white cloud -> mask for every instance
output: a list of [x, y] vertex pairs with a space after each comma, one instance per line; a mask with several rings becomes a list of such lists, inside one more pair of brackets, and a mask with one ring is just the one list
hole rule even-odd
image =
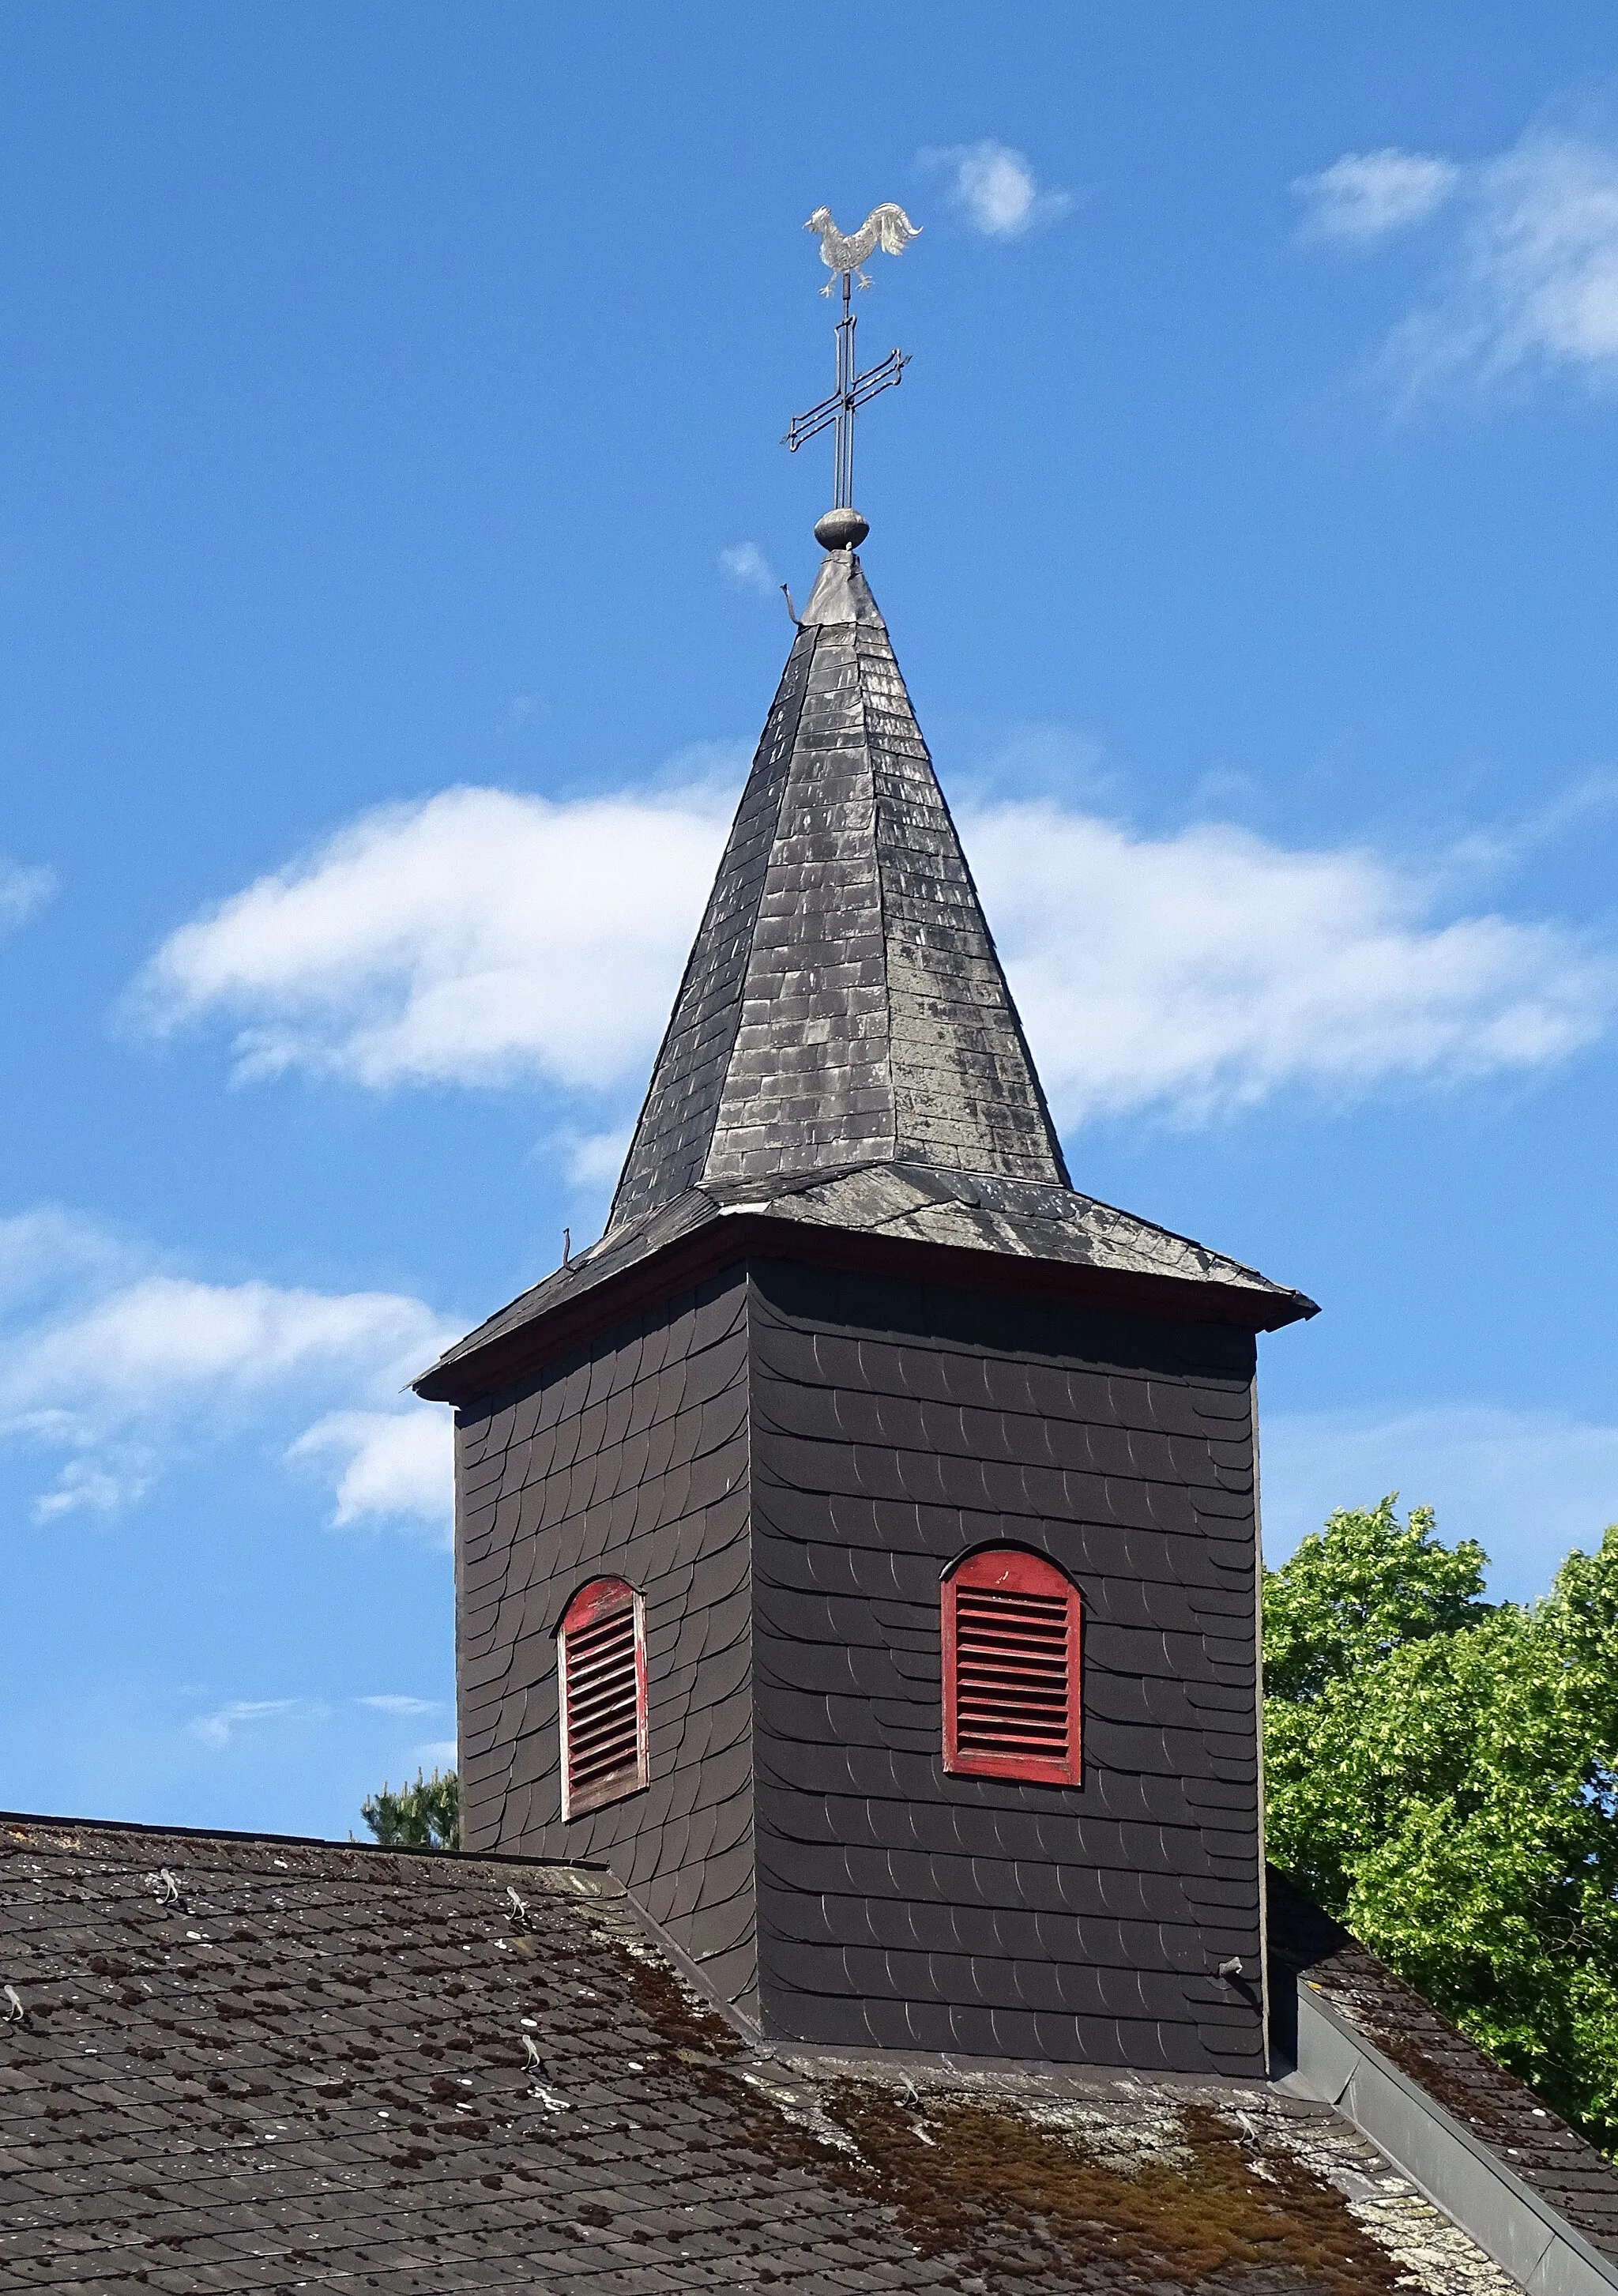
[[[1445, 390], [1521, 384], [1560, 371], [1597, 388], [1618, 383], [1618, 149], [1592, 135], [1539, 126], [1492, 160], [1460, 165], [1394, 152], [1349, 156], [1303, 184], [1313, 203], [1313, 235], [1366, 246], [1445, 204], [1451, 221], [1439, 266], [1423, 299], [1392, 329], [1373, 365], [1376, 377], [1408, 403]], [[1416, 169], [1450, 168], [1434, 200], [1423, 209]], [[1381, 196], [1369, 178], [1356, 197], [1342, 170], [1384, 169]], [[1402, 163], [1406, 198], [1401, 213], [1395, 162]]]
[[103, 1222], [92, 1220], [63, 1206], [48, 1204], [0, 1218], [0, 1316], [15, 1315], [29, 1300], [56, 1296], [66, 1284], [91, 1284], [105, 1290], [119, 1278], [138, 1273], [148, 1257], [136, 1243]]
[[153, 1273], [60, 1316], [31, 1324], [24, 1348], [12, 1349], [0, 1364], [0, 1420], [21, 1427], [63, 1421], [75, 1429], [144, 1414], [160, 1395], [168, 1404], [185, 1405], [200, 1390], [251, 1392], [283, 1383], [295, 1374], [356, 1365], [418, 1369], [439, 1327], [420, 1301], [389, 1293], [327, 1294], [251, 1282], [226, 1286]]
[[1399, 1490], [1401, 1505], [1433, 1505], [1443, 1539], [1476, 1538], [1492, 1559], [1491, 1586], [1497, 1595], [1523, 1600], [1544, 1592], [1562, 1559], [1574, 1546], [1591, 1551], [1618, 1513], [1618, 1425], [1582, 1422], [1552, 1412], [1517, 1412], [1486, 1405], [1455, 1404], [1402, 1410], [1281, 1414], [1265, 1420], [1261, 1431], [1265, 1551], [1274, 1566], [1335, 1508], [1374, 1506], [1387, 1491]]
[[630, 1128], [624, 1126], [593, 1133], [563, 1132], [557, 1134], [551, 1144], [561, 1152], [565, 1174], [571, 1185], [582, 1192], [595, 1192], [610, 1188], [619, 1177], [629, 1147]]
[[1030, 162], [1021, 152], [990, 138], [971, 144], [928, 149], [920, 155], [923, 164], [945, 168], [950, 176], [950, 199], [975, 232], [990, 239], [1007, 240], [1022, 236], [1035, 227], [1055, 220], [1071, 210], [1072, 195], [1064, 192], [1039, 191]]
[[743, 541], [722, 549], [719, 554], [719, 563], [725, 578], [733, 587], [768, 596], [776, 594], [779, 586], [773, 570], [760, 546], [752, 541]]
[[53, 895], [59, 883], [54, 871], [44, 866], [24, 866], [0, 852], [0, 933], [21, 926]]
[[710, 791], [558, 803], [491, 789], [456, 788], [418, 804], [366, 815], [304, 862], [258, 882], [168, 938], [136, 986], [136, 1012], [159, 1032], [215, 1013], [238, 1021], [236, 1076], [248, 1080], [296, 1069], [374, 1087], [429, 1083], [499, 1085], [538, 1077], [571, 1087], [604, 1088], [629, 1079], [648, 1062], [719, 852], [730, 809]]
[[232, 1702], [207, 1715], [195, 1718], [186, 1726], [189, 1735], [214, 1750], [223, 1750], [230, 1744], [240, 1729], [278, 1721], [324, 1718], [325, 1709], [308, 1702], [291, 1699]]
[[1386, 148], [1367, 153], [1346, 153], [1320, 173], [1298, 178], [1292, 188], [1308, 207], [1300, 237], [1329, 241], [1349, 247], [1367, 247], [1429, 219], [1451, 196], [1461, 176], [1458, 167], [1444, 159]]
[[150, 1475], [143, 1470], [141, 1451], [133, 1448], [121, 1456], [116, 1474], [102, 1463], [82, 1460], [70, 1461], [60, 1472], [53, 1488], [37, 1496], [33, 1510], [36, 1520], [45, 1522], [78, 1512], [110, 1515], [141, 1498], [149, 1484]]
[[391, 1411], [341, 1411], [329, 1414], [300, 1435], [289, 1449], [289, 1458], [318, 1460], [337, 1471], [335, 1525], [345, 1528], [365, 1518], [412, 1518], [426, 1522], [449, 1538], [453, 1530], [453, 1421], [439, 1406], [416, 1406]]
[[436, 1770], [455, 1769], [458, 1759], [458, 1742], [455, 1738], [448, 1738], [419, 1745], [413, 1749], [410, 1759], [429, 1774]]
[[377, 1694], [360, 1698], [357, 1702], [367, 1709], [394, 1716], [416, 1717], [439, 1710], [439, 1702], [407, 1695], [395, 1694]]
[[668, 805], [699, 817], [711, 817], [727, 827], [755, 750], [752, 741], [733, 740], [699, 740], [684, 745], [666, 759], [648, 783], [623, 801]]
[[394, 1401], [404, 1381], [433, 1357], [453, 1332], [419, 1300], [404, 1294], [279, 1287], [252, 1280], [213, 1284], [155, 1266], [156, 1254], [97, 1224], [53, 1207], [0, 1222], [0, 1441], [53, 1456], [62, 1463], [53, 1485], [34, 1504], [37, 1519], [114, 1512], [143, 1495], [167, 1460], [183, 1447], [335, 1400], [347, 1408], [346, 1420], [355, 1423], [345, 1449], [333, 1431], [346, 1413], [328, 1411], [310, 1437], [309, 1454], [335, 1463], [338, 1521], [389, 1514], [438, 1520], [443, 1508], [426, 1505], [426, 1464], [434, 1444], [448, 1440], [440, 1414]]
[[[1439, 1083], [1544, 1070], [1601, 1037], [1618, 1001], [1614, 954], [1557, 923], [1454, 913], [1456, 869], [1411, 872], [1367, 849], [1291, 849], [1229, 826], [1206, 825], [1154, 839], [1059, 803], [984, 802], [965, 819], [966, 843], [1057, 1111], [1068, 1121], [1149, 1107], [1195, 1121], [1301, 1084], [1352, 1096], [1390, 1083]], [[520, 1078], [637, 1089], [667, 1015], [724, 832], [717, 798], [695, 808], [631, 796], [563, 805], [494, 791], [460, 791], [406, 813], [367, 817], [298, 878], [268, 879], [167, 942], [151, 977], [173, 994], [168, 1019], [251, 1009], [248, 1043], [278, 1048], [249, 1072], [294, 1065], [382, 1087], [405, 1080], [494, 1084]], [[624, 1133], [558, 1133], [578, 1186], [608, 1183], [620, 1160]], [[371, 1481], [356, 1449], [355, 1513]]]
[[1046, 1084], [1059, 1113], [1070, 1120], [1154, 1106], [1194, 1121], [1300, 1085], [1355, 1096], [1384, 1083], [1453, 1081], [1545, 1069], [1600, 1037], [1618, 1001], [1618, 964], [1563, 927], [1490, 915], [1442, 920], [1441, 881], [1403, 871], [1367, 850], [1288, 850], [1234, 827], [1199, 826], [1161, 839], [1137, 838], [1117, 824], [1044, 805], [1000, 805], [965, 822], [967, 847]]

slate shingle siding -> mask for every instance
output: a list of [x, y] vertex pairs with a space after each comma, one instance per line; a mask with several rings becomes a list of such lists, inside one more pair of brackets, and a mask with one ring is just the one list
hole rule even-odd
[[[755, 1975], [752, 1893], [750, 1584], [745, 1283], [738, 1273], [672, 1299], [582, 1354], [568, 1357], [458, 1421], [457, 1668], [464, 1844], [469, 1849], [606, 1862], [726, 1998], [751, 2009]], [[606, 1570], [626, 1576], [645, 1596], [651, 1781], [648, 1791], [565, 1824], [561, 1821], [555, 1628], [573, 1592]]]
[[[563, 1359], [461, 1423], [460, 1722], [467, 1848], [607, 1862], [726, 1997], [780, 2037], [1224, 2074], [1261, 2073], [1251, 1338], [1227, 1326], [1173, 1325], [993, 1292], [946, 1290], [784, 1263], [753, 1263]], [[1075, 1790], [945, 1776], [941, 1769], [939, 1577], [964, 1551], [1004, 1540], [1050, 1554], [1084, 1597], [1084, 1783]], [[554, 1628], [574, 1591], [604, 1570], [626, 1576], [645, 1595], [651, 1728], [650, 1790], [566, 1824], [561, 1821]], [[1215, 1973], [1234, 1955], [1246, 1965], [1235, 1983]]]
[[[1226, 1327], [1162, 1324], [1007, 1296], [949, 1292], [780, 1264], [752, 1268], [753, 1533], [760, 1952], [765, 2030], [842, 2046], [862, 2043], [1230, 2074], [1261, 2073], [1255, 1693], [1255, 1554], [1249, 1337]], [[1077, 1790], [944, 1776], [940, 1761], [940, 1573], [965, 1549], [1005, 1540], [1047, 1553], [1073, 1576], [1084, 1597], [1085, 1778]], [[1230, 1955], [1246, 1964], [1235, 1983], [1214, 1974]]]

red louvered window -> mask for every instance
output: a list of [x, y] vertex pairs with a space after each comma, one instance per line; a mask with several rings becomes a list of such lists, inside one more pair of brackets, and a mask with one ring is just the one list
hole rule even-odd
[[643, 1598], [626, 1581], [612, 1578], [595, 1580], [575, 1595], [565, 1611], [559, 1634], [559, 1657], [563, 1817], [571, 1818], [642, 1790], [647, 1784], [647, 1693]]
[[1061, 1785], [1080, 1784], [1080, 1608], [1078, 1590], [1054, 1564], [1023, 1550], [999, 1549], [974, 1554], [957, 1564], [942, 1585], [942, 1630], [945, 1769], [950, 1773]]

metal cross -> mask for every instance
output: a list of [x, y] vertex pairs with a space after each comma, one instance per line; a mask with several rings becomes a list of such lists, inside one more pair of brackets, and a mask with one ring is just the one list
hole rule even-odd
[[909, 356], [895, 348], [877, 365], [861, 374], [856, 373], [855, 337], [857, 320], [851, 310], [851, 274], [845, 268], [842, 273], [842, 316], [835, 329], [837, 342], [837, 385], [834, 393], [804, 414], [794, 417], [782, 441], [792, 452], [828, 427], [835, 425], [835, 466], [834, 508], [851, 508], [855, 412], [883, 390], [899, 385]]

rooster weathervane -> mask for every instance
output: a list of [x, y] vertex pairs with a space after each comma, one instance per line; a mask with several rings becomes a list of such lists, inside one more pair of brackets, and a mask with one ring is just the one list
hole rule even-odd
[[826, 549], [856, 548], [870, 529], [852, 504], [854, 420], [857, 410], [882, 391], [900, 382], [908, 356], [897, 348], [863, 374], [857, 373], [855, 353], [856, 319], [851, 309], [851, 288], [856, 279], [862, 289], [872, 283], [861, 266], [877, 250], [898, 256], [920, 232], [897, 203], [885, 202], [874, 209], [857, 232], [848, 236], [839, 233], [828, 208], [819, 207], [804, 226], [820, 235], [822, 261], [834, 275], [820, 291], [828, 297], [841, 281], [842, 316], [836, 327], [837, 384], [834, 393], [803, 414], [793, 417], [783, 441], [792, 452], [829, 426], [835, 429], [834, 507], [816, 524], [816, 537]]

